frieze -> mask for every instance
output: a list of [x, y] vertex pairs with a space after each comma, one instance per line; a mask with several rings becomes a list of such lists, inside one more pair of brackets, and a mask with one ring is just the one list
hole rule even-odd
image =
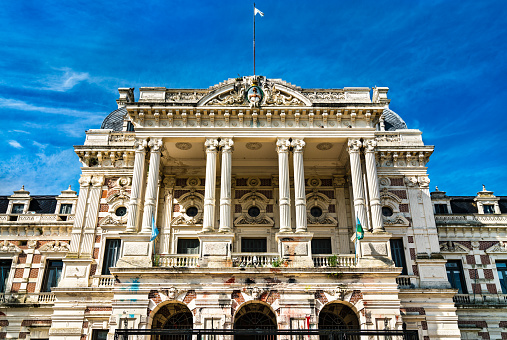
[[21, 253], [22, 251], [21, 249], [12, 243], [6, 240], [0, 242], [0, 253]]

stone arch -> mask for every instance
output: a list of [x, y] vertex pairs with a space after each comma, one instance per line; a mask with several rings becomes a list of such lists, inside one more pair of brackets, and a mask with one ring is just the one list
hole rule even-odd
[[[341, 330], [360, 329], [360, 320], [358, 315], [353, 306], [349, 306], [349, 304], [340, 302], [330, 302], [323, 307], [320, 311], [318, 317], [318, 329], [334, 329]], [[321, 339], [327, 339], [327, 337], [321, 337]]]
[[193, 327], [194, 320], [192, 311], [188, 308], [186, 304], [174, 300], [172, 301], [167, 301], [160, 304], [151, 312], [148, 324], [150, 329], [192, 329]]
[[[237, 309], [234, 315], [234, 329], [277, 329], [277, 319], [276, 312], [272, 309], [270, 305], [261, 301], [255, 300], [253, 301], [245, 302]], [[241, 338], [245, 340], [249, 340], [250, 336], [242, 336]], [[251, 339], [258, 339], [252, 336]]]

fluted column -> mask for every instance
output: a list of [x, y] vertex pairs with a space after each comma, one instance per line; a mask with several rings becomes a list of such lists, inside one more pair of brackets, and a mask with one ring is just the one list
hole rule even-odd
[[146, 189], [144, 209], [143, 218], [142, 228], [141, 232], [146, 233], [151, 233], [152, 225], [152, 217], [155, 212], [155, 207], [157, 196], [158, 182], [160, 161], [161, 149], [163, 143], [162, 140], [163, 139], [155, 138], [149, 141], [148, 145], [150, 148], [150, 158], [148, 180]]
[[216, 175], [216, 164], [217, 148], [219, 143], [217, 139], [206, 139], [205, 145], [206, 151], [206, 175], [205, 186], [204, 209], [203, 227], [202, 231], [205, 232], [214, 231], [215, 213], [215, 197]]
[[296, 232], [307, 232], [307, 227], [306, 202], [304, 171], [303, 154], [304, 148], [306, 144], [303, 139], [294, 139], [291, 143], [293, 150], [294, 174], [295, 207], [296, 217]]
[[128, 211], [126, 232], [134, 232], [137, 230], [136, 225], [137, 217], [139, 209], [138, 207], [141, 194], [141, 189], [144, 172], [145, 161], [147, 141], [145, 139], [141, 140], [136, 140], [135, 145], [135, 155], [134, 166], [130, 199], [128, 207]]
[[289, 167], [289, 153], [290, 141], [287, 139], [278, 139], [276, 145], [277, 146], [279, 170], [279, 196], [280, 218], [280, 232], [291, 232], [290, 201]]
[[364, 190], [363, 186], [361, 165], [360, 154], [360, 149], [362, 145], [361, 141], [357, 139], [350, 139], [348, 142], [348, 149], [350, 157], [350, 161], [352, 182], [353, 195], [354, 199], [354, 205], [356, 217], [359, 219], [364, 229], [367, 229], [367, 223], [365, 205]]
[[87, 205], [91, 182], [91, 176], [82, 175], [79, 180], [80, 188], [79, 192], [79, 196], [76, 209], [75, 216], [74, 224], [71, 237], [70, 248], [70, 253], [77, 255], [79, 252], [81, 244], [81, 237], [83, 232], [83, 228], [85, 219], [85, 209]]
[[220, 223], [219, 232], [229, 232], [231, 229], [231, 184], [232, 166], [231, 161], [232, 157], [233, 145], [234, 143], [232, 139], [228, 138], [225, 138], [220, 141], [219, 145], [220, 145], [222, 154], [221, 177], [220, 207]]
[[372, 139], [369, 139], [364, 142], [365, 150], [366, 172], [367, 174], [369, 193], [371, 214], [373, 231], [383, 231], [383, 221], [382, 217], [380, 195], [379, 184], [376, 165], [375, 158], [375, 153], [376, 141]]

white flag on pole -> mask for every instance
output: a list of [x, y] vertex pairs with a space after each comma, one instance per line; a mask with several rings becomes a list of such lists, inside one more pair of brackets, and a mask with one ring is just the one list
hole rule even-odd
[[260, 14], [261, 17], [265, 16], [263, 15], [265, 14], [258, 9], [254, 7], [254, 16], [258, 14]]

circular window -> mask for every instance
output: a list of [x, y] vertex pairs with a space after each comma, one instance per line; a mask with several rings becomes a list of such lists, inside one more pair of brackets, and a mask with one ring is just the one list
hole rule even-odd
[[126, 215], [127, 211], [127, 208], [125, 207], [121, 207], [117, 208], [115, 212], [116, 216], [117, 216], [121, 217]]
[[321, 208], [317, 206], [315, 206], [311, 208], [310, 211], [311, 216], [315, 217], [317, 218], [322, 216], [323, 212]]
[[186, 211], [186, 215], [190, 217], [195, 217], [198, 213], [198, 208], [194, 206], [187, 208]]
[[258, 207], [254, 206], [248, 209], [248, 215], [251, 217], [256, 217], [260, 215], [260, 209]]
[[389, 217], [393, 215], [393, 210], [389, 207], [385, 207], [387, 206], [383, 207], [382, 208], [382, 215], [386, 217]]

